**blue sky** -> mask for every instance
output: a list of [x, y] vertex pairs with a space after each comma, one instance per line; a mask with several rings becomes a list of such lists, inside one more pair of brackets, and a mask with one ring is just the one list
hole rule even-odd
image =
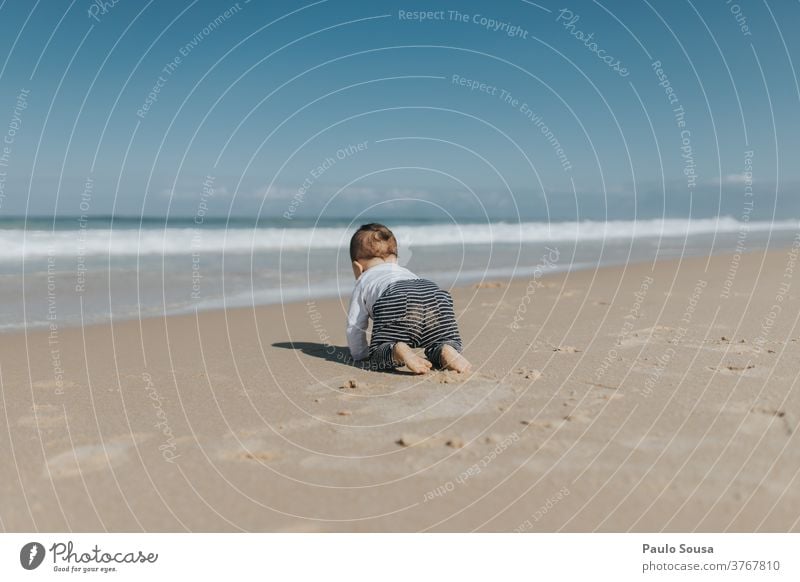
[[[281, 217], [291, 208], [292, 218], [398, 214], [430, 218], [595, 218], [632, 216], [742, 214], [747, 171], [752, 167], [755, 216], [798, 215], [800, 95], [795, 69], [800, 45], [789, 24], [799, 22], [800, 4], [793, 2], [538, 2], [256, 2], [132, 2], [108, 3], [5, 0], [0, 6], [0, 134], [15, 128], [4, 177], [1, 216], [94, 214], [194, 215], [202, 198], [216, 215]], [[203, 196], [203, 183], [213, 176], [213, 196]], [[433, 12], [422, 22], [412, 14], [417, 11]], [[91, 200], [83, 195], [88, 178], [92, 184]], [[679, 128], [676, 107], [686, 112]], [[459, 80], [476, 81], [474, 91]], [[670, 103], [665, 80], [674, 92]]]

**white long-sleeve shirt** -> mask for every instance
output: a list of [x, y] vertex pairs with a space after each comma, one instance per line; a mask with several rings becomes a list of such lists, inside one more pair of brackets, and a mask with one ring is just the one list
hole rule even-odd
[[348, 316], [346, 333], [349, 349], [354, 360], [363, 360], [369, 355], [369, 347], [366, 336], [369, 319], [373, 315], [372, 308], [380, 296], [390, 284], [396, 281], [419, 278], [417, 275], [395, 263], [388, 262], [374, 266], [363, 272], [357, 281], [351, 298]]

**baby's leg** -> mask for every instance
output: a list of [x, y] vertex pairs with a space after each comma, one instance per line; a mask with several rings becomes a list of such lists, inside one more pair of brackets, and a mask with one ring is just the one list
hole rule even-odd
[[448, 340], [448, 341], [431, 345], [425, 349], [426, 357], [433, 362], [436, 362], [441, 368], [461, 372], [467, 372], [471, 369], [471, 365], [461, 353], [461, 343], [456, 341]]
[[419, 280], [408, 280], [393, 283], [374, 305], [373, 312], [373, 326], [370, 347], [370, 357], [376, 368], [395, 368], [405, 365], [413, 372], [419, 374], [427, 373], [432, 366], [431, 362], [414, 352], [412, 347], [418, 347], [422, 325], [422, 313], [417, 300]]
[[431, 369], [432, 364], [422, 356], [415, 353], [411, 347], [416, 345], [413, 330], [407, 321], [400, 320], [388, 323], [375, 325], [373, 329], [370, 347], [370, 362], [372, 367], [376, 369], [390, 369], [405, 366], [415, 373], [420, 374], [425, 373]]
[[397, 368], [404, 365], [409, 368], [412, 372], [419, 374], [423, 374], [427, 372], [431, 369], [432, 365], [430, 361], [414, 352], [412, 348], [404, 342], [400, 341], [394, 342], [387, 342], [377, 345], [371, 353], [370, 358], [370, 365], [375, 369], [380, 370]]
[[393, 353], [394, 359], [401, 362], [412, 372], [418, 374], [426, 374], [432, 367], [432, 363], [427, 359], [415, 353], [410, 346], [403, 342], [397, 342], [394, 346]]
[[442, 368], [462, 372], [468, 372], [471, 367], [469, 362], [461, 355], [462, 344], [454, 312], [452, 299], [448, 291], [441, 290], [437, 291], [437, 306], [435, 316], [431, 319], [431, 323], [425, 333], [425, 353], [428, 358]]
[[377, 370], [382, 370], [393, 369], [401, 366], [405, 363], [394, 357], [394, 349], [397, 342], [391, 341], [380, 343], [375, 343], [371, 344], [370, 349], [369, 363], [371, 368]]
[[460, 373], [468, 373], [471, 369], [471, 364], [460, 352], [460, 351], [450, 344], [444, 344], [441, 349], [440, 360], [442, 367], [449, 370], [453, 370]]

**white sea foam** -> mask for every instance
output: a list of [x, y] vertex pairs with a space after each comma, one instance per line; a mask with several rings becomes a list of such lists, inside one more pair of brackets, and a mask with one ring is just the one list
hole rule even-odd
[[[199, 253], [246, 254], [265, 251], [309, 251], [317, 249], [345, 249], [353, 228], [327, 226], [318, 228], [279, 228], [275, 227], [247, 228], [150, 228], [138, 229], [35, 230], [9, 229], [0, 230], [0, 261], [16, 261], [23, 258], [84, 256], [105, 257], [180, 255]], [[404, 247], [411, 244], [415, 247], [537, 243], [576, 241], [629, 240], [652, 237], [674, 238], [717, 233], [735, 233], [743, 229], [758, 232], [799, 229], [800, 223], [796, 220], [744, 223], [729, 217], [709, 219], [663, 219], [633, 221], [533, 222], [524, 223], [391, 225]]]

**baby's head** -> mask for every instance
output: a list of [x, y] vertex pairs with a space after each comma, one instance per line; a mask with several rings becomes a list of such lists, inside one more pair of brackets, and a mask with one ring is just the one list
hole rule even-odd
[[350, 256], [354, 274], [357, 280], [364, 271], [378, 264], [389, 262], [396, 263], [398, 251], [396, 238], [390, 229], [381, 224], [371, 223], [360, 227], [352, 237], [350, 243]]

